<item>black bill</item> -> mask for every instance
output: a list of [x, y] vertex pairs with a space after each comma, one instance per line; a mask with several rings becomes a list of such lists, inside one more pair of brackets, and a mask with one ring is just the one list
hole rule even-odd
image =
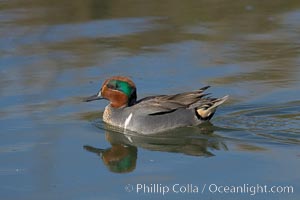
[[98, 95], [100, 94], [96, 94], [94, 95], [93, 95], [89, 97], [88, 97], [82, 101], [86, 102], [90, 102], [91, 101], [105, 99], [102, 97]]

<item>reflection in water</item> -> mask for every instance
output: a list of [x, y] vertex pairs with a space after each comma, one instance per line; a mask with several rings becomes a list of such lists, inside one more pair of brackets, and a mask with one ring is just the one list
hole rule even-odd
[[121, 144], [112, 144], [112, 147], [110, 148], [105, 149], [95, 148], [91, 146], [84, 146], [84, 147], [87, 151], [95, 153], [99, 155], [103, 161], [104, 164], [108, 167], [110, 171], [117, 173], [124, 173], [133, 171], [135, 169], [137, 157], [137, 148], [133, 146], [129, 146]]
[[213, 134], [213, 126], [207, 123], [206, 126], [183, 128], [177, 129], [160, 134], [148, 136], [132, 134], [125, 134], [111, 130], [106, 130], [106, 139], [111, 143], [111, 147], [106, 149], [98, 148], [87, 145], [83, 147], [88, 151], [98, 154], [110, 171], [117, 173], [124, 173], [133, 171], [136, 166], [138, 148], [142, 148], [154, 151], [182, 153], [188, 155], [195, 156], [210, 157], [215, 155], [211, 151], [218, 150], [227, 150], [227, 147], [221, 138]]

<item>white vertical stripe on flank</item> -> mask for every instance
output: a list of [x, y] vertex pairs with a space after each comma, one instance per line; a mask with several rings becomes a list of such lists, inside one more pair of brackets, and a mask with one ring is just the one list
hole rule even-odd
[[125, 130], [126, 129], [131, 120], [133, 114], [131, 112], [130, 115], [126, 118], [124, 126]]

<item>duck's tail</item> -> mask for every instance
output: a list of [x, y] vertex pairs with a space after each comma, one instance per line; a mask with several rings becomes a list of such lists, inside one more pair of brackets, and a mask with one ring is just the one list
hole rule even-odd
[[196, 113], [199, 119], [204, 120], [210, 120], [213, 116], [218, 106], [219, 106], [225, 102], [229, 97], [228, 95], [225, 96], [221, 98], [217, 98], [213, 99], [208, 98], [207, 101], [204, 101], [203, 104], [196, 108]]

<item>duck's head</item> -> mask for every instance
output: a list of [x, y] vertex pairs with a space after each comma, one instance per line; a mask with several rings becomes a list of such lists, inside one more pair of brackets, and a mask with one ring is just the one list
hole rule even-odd
[[102, 99], [106, 99], [110, 101], [110, 105], [115, 108], [119, 108], [133, 105], [136, 101], [137, 96], [136, 93], [136, 87], [132, 80], [127, 77], [119, 76], [113, 76], [105, 81], [102, 86], [99, 92], [95, 95], [88, 97], [85, 101], [89, 102], [90, 101]]

